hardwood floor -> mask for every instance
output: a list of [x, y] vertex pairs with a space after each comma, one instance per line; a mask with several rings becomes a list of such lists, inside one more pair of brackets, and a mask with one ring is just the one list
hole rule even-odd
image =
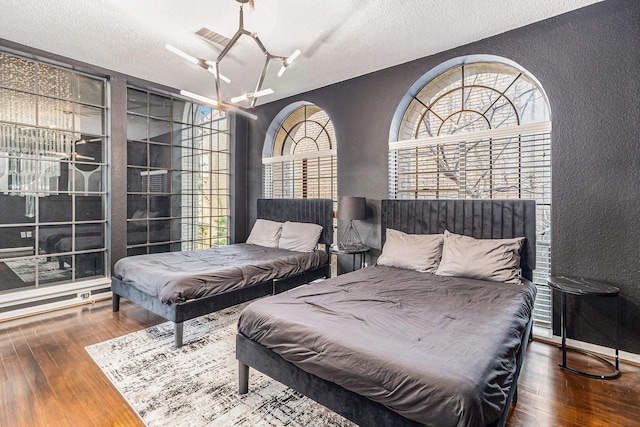
[[[160, 323], [162, 319], [131, 303], [122, 301], [120, 313], [112, 313], [109, 300], [90, 306], [82, 306], [0, 324], [0, 397], [2, 404], [0, 412], [0, 426], [140, 426], [144, 425], [90, 358], [83, 347]], [[519, 400], [509, 419], [508, 426], [640, 426], [640, 367], [621, 363], [622, 374], [618, 379], [606, 381], [590, 379], [560, 370], [561, 353], [555, 346], [535, 341], [530, 345], [519, 383]], [[599, 363], [583, 356], [570, 354], [570, 365], [578, 368], [596, 370], [600, 367]]]

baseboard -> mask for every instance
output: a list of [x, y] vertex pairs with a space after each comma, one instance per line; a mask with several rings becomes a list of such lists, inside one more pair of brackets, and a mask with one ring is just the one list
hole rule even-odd
[[[584, 342], [572, 339], [567, 339], [566, 342], [567, 346], [595, 353], [606, 357], [612, 360], [615, 360], [615, 349], [607, 347]], [[636, 366], [640, 366], [640, 355], [633, 353], [620, 350], [619, 353], [619, 360]], [[534, 335], [534, 340], [560, 347], [562, 340], [560, 336], [542, 337], [538, 335]]]
[[4, 295], [0, 304], [0, 322], [60, 309], [86, 304], [92, 304], [99, 300], [111, 298], [110, 283], [109, 279], [103, 278], [44, 288], [14, 292]]

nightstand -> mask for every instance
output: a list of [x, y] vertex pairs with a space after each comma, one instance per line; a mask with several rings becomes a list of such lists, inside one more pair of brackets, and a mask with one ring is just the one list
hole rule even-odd
[[364, 246], [361, 248], [341, 248], [335, 245], [330, 247], [330, 253], [338, 255], [352, 255], [353, 259], [353, 266], [352, 270], [355, 271], [356, 269], [356, 256], [359, 255], [360, 264], [359, 268], [364, 268], [366, 261], [366, 254], [370, 249], [370, 247]]
[[[567, 347], [566, 342], [566, 294], [583, 296], [617, 297], [620, 289], [607, 283], [580, 278], [572, 278], [560, 276], [552, 276], [548, 278], [547, 282], [550, 287], [560, 292], [562, 309], [561, 314], [562, 352], [562, 362], [560, 368], [586, 377], [598, 379], [612, 379], [620, 376], [619, 365], [618, 335], [619, 321], [619, 313], [620, 309], [618, 300], [615, 339], [616, 344], [615, 355], [615, 365], [610, 361], [597, 354], [580, 349]], [[578, 370], [567, 366], [566, 355], [567, 350], [583, 354], [597, 359], [604, 364], [612, 368], [613, 372], [607, 375], [602, 375], [594, 374]]]

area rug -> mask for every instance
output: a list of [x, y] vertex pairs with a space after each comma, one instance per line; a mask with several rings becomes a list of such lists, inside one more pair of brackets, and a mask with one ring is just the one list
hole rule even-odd
[[188, 426], [192, 427], [209, 426], [354, 426], [349, 421], [294, 391], [254, 370], [250, 370], [249, 394], [238, 395], [237, 362], [235, 355], [235, 339], [237, 319], [246, 303], [184, 323], [184, 345], [179, 350], [173, 347], [173, 323], [168, 322], [85, 348], [89, 354], [147, 426]]
[[[56, 259], [49, 261], [45, 259], [39, 259], [38, 271], [40, 278], [40, 283], [47, 283], [55, 281], [66, 281], [72, 278], [71, 269], [60, 270], [58, 260]], [[28, 260], [8, 261], [4, 262], [24, 283], [33, 284], [35, 283], [35, 263], [33, 259], [26, 259]]]

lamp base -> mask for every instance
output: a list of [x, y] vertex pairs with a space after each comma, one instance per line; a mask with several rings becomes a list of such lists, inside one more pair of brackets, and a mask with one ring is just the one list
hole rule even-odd
[[338, 244], [338, 247], [343, 250], [358, 249], [364, 248], [364, 245], [360, 236], [358, 232], [353, 223], [353, 220], [350, 220], [348, 225], [346, 229], [342, 235]]

